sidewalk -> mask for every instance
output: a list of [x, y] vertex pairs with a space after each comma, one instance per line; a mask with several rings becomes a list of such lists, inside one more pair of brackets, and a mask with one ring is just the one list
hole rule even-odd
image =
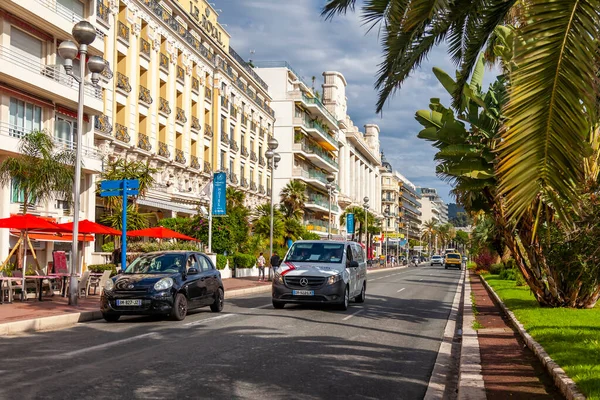
[[504, 399], [508, 398], [528, 400], [543, 399], [564, 399], [536, 356], [526, 347], [518, 333], [514, 330], [498, 305], [494, 303], [489, 294], [481, 282], [480, 277], [470, 269], [471, 287], [477, 312], [476, 319], [482, 327], [477, 330], [481, 360], [481, 366], [487, 400]]

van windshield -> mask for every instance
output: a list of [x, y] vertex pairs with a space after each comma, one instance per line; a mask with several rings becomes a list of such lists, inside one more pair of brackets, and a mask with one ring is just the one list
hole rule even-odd
[[297, 262], [308, 262], [331, 263], [341, 263], [343, 259], [344, 249], [344, 245], [339, 243], [294, 243], [284, 261]]

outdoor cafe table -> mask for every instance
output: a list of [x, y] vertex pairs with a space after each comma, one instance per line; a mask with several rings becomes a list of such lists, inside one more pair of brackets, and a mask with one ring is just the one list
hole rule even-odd
[[31, 279], [35, 279], [39, 280], [39, 292], [38, 301], [43, 301], [42, 298], [43, 279], [54, 279], [58, 278], [56, 276], [34, 275], [27, 275], [25, 278], [26, 280]]
[[[50, 276], [54, 277], [52, 278], [57, 278], [62, 277], [63, 281], [62, 290], [62, 297], [66, 297], [67, 280], [70, 276], [70, 274], [68, 273], [51, 273]], [[90, 273], [90, 276], [102, 276], [102, 273]], [[80, 274], [76, 274], [76, 276], [80, 276]]]
[[[0, 276], [0, 288], [2, 284], [2, 281], [7, 281], [22, 282], [22, 278], [14, 277], [8, 277]], [[0, 291], [0, 304], [4, 304], [4, 296]], [[12, 302], [12, 289], [9, 293], [9, 303]]]

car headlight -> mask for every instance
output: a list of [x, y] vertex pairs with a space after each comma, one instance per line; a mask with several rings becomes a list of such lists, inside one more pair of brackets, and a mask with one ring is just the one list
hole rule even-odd
[[114, 283], [112, 279], [108, 279], [105, 284], [104, 289], [107, 291], [112, 291], [114, 287]]
[[333, 275], [328, 278], [327, 283], [329, 285], [331, 285], [337, 282], [342, 279], [341, 275], [339, 274], [335, 274], [337, 275]]
[[280, 284], [284, 284], [283, 276], [281, 274], [277, 273], [275, 273], [274, 276], [274, 282]]
[[160, 291], [169, 289], [173, 286], [174, 282], [172, 278], [167, 277], [161, 279], [157, 282], [155, 283], [154, 288], [156, 291]]

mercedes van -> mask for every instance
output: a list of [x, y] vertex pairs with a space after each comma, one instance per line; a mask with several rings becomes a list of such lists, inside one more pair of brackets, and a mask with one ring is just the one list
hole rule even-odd
[[360, 303], [365, 302], [366, 290], [367, 262], [365, 252], [359, 243], [348, 241], [306, 241], [302, 240], [294, 243], [288, 251], [280, 266], [275, 272], [272, 288], [272, 303], [274, 308], [281, 309], [288, 303], [335, 304], [340, 310], [347, 310], [350, 300]]

